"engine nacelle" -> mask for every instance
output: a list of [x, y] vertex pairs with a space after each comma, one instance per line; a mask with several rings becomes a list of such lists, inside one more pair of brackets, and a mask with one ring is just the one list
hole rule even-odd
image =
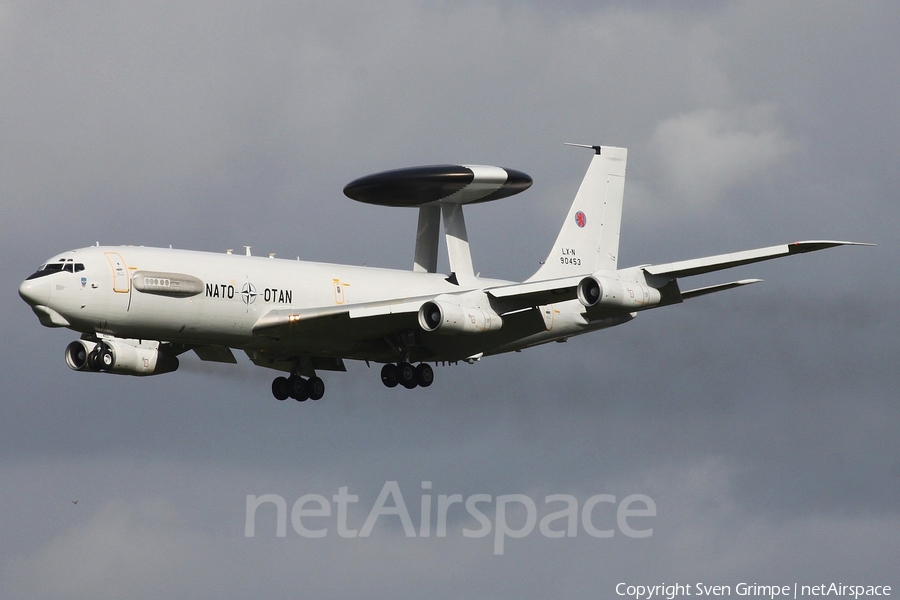
[[93, 370], [88, 367], [88, 358], [91, 352], [96, 348], [97, 343], [85, 340], [77, 340], [72, 342], [66, 347], [65, 354], [65, 359], [68, 366], [72, 369], [77, 371], [86, 370]]
[[480, 308], [472, 308], [436, 301], [427, 301], [420, 309], [418, 315], [419, 324], [424, 331], [452, 334], [476, 334], [500, 329], [503, 323], [502, 318], [492, 310]]
[[582, 305], [588, 308], [596, 307], [635, 310], [652, 307], [660, 304], [661, 298], [660, 291], [643, 283], [616, 280], [592, 275], [581, 280], [577, 287], [577, 296]]
[[141, 342], [134, 340], [105, 339], [100, 343], [84, 340], [76, 340], [68, 345], [65, 352], [65, 359], [68, 366], [74, 370], [83, 371], [103, 371], [111, 373], [144, 376], [155, 375], [175, 371], [179, 365], [178, 357], [159, 350], [157, 342]]

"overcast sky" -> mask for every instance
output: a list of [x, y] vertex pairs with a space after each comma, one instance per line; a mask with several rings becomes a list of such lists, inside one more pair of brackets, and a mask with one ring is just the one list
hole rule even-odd
[[[614, 597], [616, 583], [813, 584], [836, 582], [900, 587], [900, 400], [897, 257], [900, 185], [900, 7], [895, 3], [607, 3], [572, 2], [251, 2], [95, 3], [0, 2], [0, 259], [3, 347], [0, 413], [0, 595], [4, 598], [561, 598]], [[411, 269], [417, 213], [354, 203], [340, 193], [347, 181], [379, 170], [435, 163], [495, 164], [525, 171], [536, 181], [524, 195], [466, 210], [475, 269], [490, 277], [525, 279], [546, 256], [591, 156], [562, 142], [624, 146], [630, 149], [619, 266], [676, 260], [806, 239], [844, 239], [878, 243], [876, 248], [844, 248], [746, 267], [685, 285], [759, 276], [765, 283], [649, 312], [614, 330], [472, 364], [439, 369], [429, 390], [387, 390], [363, 363], [324, 376], [329, 392], [320, 403], [276, 402], [268, 391], [272, 374], [239, 357], [239, 366], [210, 364], [186, 354], [179, 372], [145, 379], [76, 373], [64, 366], [63, 350], [76, 334], [43, 328], [15, 291], [20, 281], [54, 253], [94, 244], [142, 244], [215, 251], [252, 245], [256, 254]], [[579, 522], [576, 538], [548, 539], [536, 529], [494, 555], [494, 536], [463, 537], [479, 523], [457, 505], [449, 514], [447, 538], [406, 538], [399, 517], [383, 515], [368, 538], [342, 539], [334, 516], [309, 522], [329, 529], [324, 539], [277, 535], [273, 506], [259, 508], [254, 538], [244, 536], [247, 495], [280, 494], [290, 507], [303, 495], [357, 494], [348, 525], [359, 530], [387, 481], [396, 481], [418, 530], [421, 495], [523, 494], [536, 501], [539, 518], [562, 507], [543, 503], [546, 496], [650, 496], [658, 514], [630, 522], [654, 530], [649, 538], [591, 538]], [[615, 506], [601, 503], [594, 513], [597, 527], [616, 527]], [[523, 526], [523, 514], [511, 512], [510, 526]]]

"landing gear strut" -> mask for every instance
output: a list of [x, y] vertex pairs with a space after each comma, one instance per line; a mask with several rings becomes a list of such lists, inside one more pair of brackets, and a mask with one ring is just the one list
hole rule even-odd
[[94, 371], [100, 371], [101, 369], [99, 355], [99, 345], [91, 351], [87, 356], [86, 363], [89, 370]]
[[434, 377], [433, 368], [429, 365], [424, 363], [414, 366], [407, 362], [401, 362], [398, 364], [386, 364], [382, 367], [381, 374], [382, 383], [387, 387], [391, 388], [395, 387], [399, 384], [408, 389], [412, 389], [418, 386], [423, 387], [427, 387], [432, 384]]

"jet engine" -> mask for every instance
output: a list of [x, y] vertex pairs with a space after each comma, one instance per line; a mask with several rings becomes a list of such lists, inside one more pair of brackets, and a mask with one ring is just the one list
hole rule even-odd
[[502, 318], [492, 310], [480, 308], [471, 308], [432, 300], [423, 304], [419, 311], [418, 316], [419, 323], [424, 331], [453, 334], [476, 334], [500, 329], [503, 323]]
[[159, 349], [159, 342], [117, 339], [103, 339], [99, 343], [88, 340], [77, 340], [70, 343], [65, 350], [65, 361], [71, 369], [79, 371], [102, 371], [119, 374], [144, 376], [161, 374], [175, 371], [179, 365], [177, 357]]
[[577, 296], [582, 305], [588, 308], [596, 307], [633, 310], [637, 310], [658, 305], [661, 300], [661, 295], [658, 289], [636, 282], [624, 282], [599, 276], [593, 275], [581, 280], [577, 287]]

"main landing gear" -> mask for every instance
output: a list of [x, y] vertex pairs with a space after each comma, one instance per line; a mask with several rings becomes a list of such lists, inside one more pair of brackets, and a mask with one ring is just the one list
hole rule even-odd
[[434, 373], [432, 367], [425, 363], [414, 366], [407, 362], [401, 362], [398, 364], [385, 364], [381, 371], [381, 379], [383, 384], [387, 387], [391, 388], [395, 387], [399, 384], [408, 389], [412, 389], [418, 386], [423, 387], [428, 387], [433, 383], [434, 377]]
[[[325, 395], [325, 385], [322, 379], [314, 375], [307, 379], [296, 373], [288, 377], [280, 376], [274, 379], [271, 387], [273, 396], [280, 401], [291, 398], [302, 403], [308, 399], [319, 400]], [[393, 388], [399, 385], [409, 389], [420, 387], [429, 387], [434, 381], [434, 371], [430, 365], [423, 363], [414, 366], [408, 362], [404, 361], [397, 364], [385, 364], [381, 371], [381, 380], [386, 387]]]
[[322, 379], [316, 376], [306, 379], [299, 375], [292, 375], [289, 377], [276, 377], [272, 383], [272, 390], [273, 396], [280, 401], [286, 400], [289, 396], [299, 402], [307, 401], [307, 399], [318, 400], [324, 396], [325, 390], [325, 385]]

